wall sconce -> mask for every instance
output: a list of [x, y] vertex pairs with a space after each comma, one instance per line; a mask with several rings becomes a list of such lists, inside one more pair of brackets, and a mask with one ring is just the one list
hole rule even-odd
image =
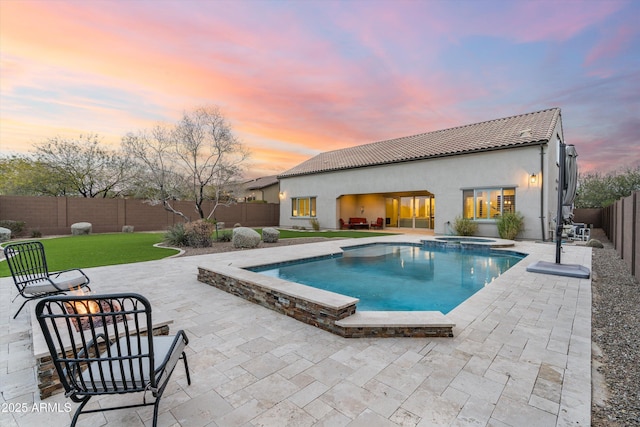
[[360, 209], [360, 213], [363, 214], [364, 214], [364, 206], [361, 206]]
[[536, 184], [537, 182], [537, 175], [535, 174], [531, 174], [530, 177], [530, 183], [532, 184]]
[[284, 192], [279, 192], [279, 197], [281, 200], [285, 198], [285, 196]]

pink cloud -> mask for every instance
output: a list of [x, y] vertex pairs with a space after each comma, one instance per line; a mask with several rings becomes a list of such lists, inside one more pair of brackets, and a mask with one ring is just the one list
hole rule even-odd
[[584, 64], [588, 67], [597, 66], [603, 66], [600, 62], [614, 58], [623, 52], [625, 48], [629, 45], [633, 37], [638, 33], [638, 29], [625, 25], [615, 28], [613, 34], [607, 34], [602, 38], [597, 43], [586, 56]]
[[[3, 141], [55, 135], [61, 130], [98, 132], [115, 145], [123, 133], [152, 126], [156, 117], [170, 122], [178, 119], [183, 110], [206, 104], [217, 104], [254, 147], [259, 170], [272, 170], [275, 163], [286, 169], [320, 151], [445, 128], [527, 111], [528, 106], [541, 104], [527, 99], [501, 99], [502, 94], [510, 94], [519, 77], [511, 73], [512, 64], [502, 63], [485, 69], [473, 67], [442, 71], [438, 63], [444, 50], [476, 34], [517, 42], [566, 40], [598, 23], [621, 7], [619, 2], [561, 2], [464, 2], [451, 9], [443, 2], [374, 2], [375, 7], [359, 7], [362, 3], [309, 2], [310, 7], [259, 7], [253, 2], [197, 2], [198, 8], [186, 8], [179, 2], [134, 2], [118, 3], [21, 1], [2, 4], [2, 73], [3, 115], [0, 119]], [[621, 31], [594, 48], [585, 62], [593, 65], [612, 54], [611, 47], [623, 54], [629, 35]], [[30, 93], [54, 88], [52, 98], [28, 96], [7, 108], [7, 96], [19, 88], [28, 88]], [[48, 121], [29, 103], [48, 105]], [[117, 101], [99, 95], [118, 91]], [[487, 99], [496, 99], [490, 113], [486, 111]], [[322, 18], [322, 26], [317, 26], [314, 14]], [[281, 145], [259, 144], [277, 140]]]

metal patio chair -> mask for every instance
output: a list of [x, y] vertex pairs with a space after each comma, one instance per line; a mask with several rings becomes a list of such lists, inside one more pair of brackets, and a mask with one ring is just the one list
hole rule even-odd
[[[4, 249], [4, 254], [16, 287], [19, 293], [25, 300], [13, 317], [15, 319], [28, 301], [53, 295], [65, 293], [73, 289], [89, 288], [90, 280], [81, 269], [72, 269], [61, 271], [49, 272], [43, 245], [39, 240], [8, 244]], [[18, 297], [16, 295], [12, 302]]]
[[[187, 335], [181, 330], [174, 336], [152, 336], [152, 326], [151, 305], [147, 299], [140, 295], [132, 293], [74, 296], [64, 295], [48, 297], [39, 301], [36, 306], [36, 316], [44, 335], [53, 362], [67, 397], [80, 404], [73, 417], [71, 427], [75, 425], [80, 414], [154, 405], [153, 426], [157, 424], [159, 401], [179, 358], [183, 359], [188, 384], [191, 384], [185, 348], [188, 343]], [[143, 393], [142, 402], [89, 410], [82, 410], [93, 396], [120, 394]], [[149, 394], [154, 398], [148, 401]]]

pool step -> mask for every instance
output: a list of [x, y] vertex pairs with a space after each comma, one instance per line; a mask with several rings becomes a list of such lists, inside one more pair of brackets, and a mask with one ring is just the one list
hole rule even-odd
[[452, 337], [455, 324], [448, 320], [440, 311], [412, 311], [408, 312], [396, 311], [364, 311], [336, 321], [335, 325], [343, 330], [342, 335], [346, 337], [446, 337]]

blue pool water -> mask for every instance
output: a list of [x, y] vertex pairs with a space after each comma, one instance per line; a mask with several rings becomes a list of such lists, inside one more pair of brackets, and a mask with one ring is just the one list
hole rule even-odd
[[524, 254], [494, 251], [465, 251], [409, 245], [374, 244], [345, 250], [342, 255], [317, 259], [250, 268], [251, 271], [361, 299], [356, 308], [360, 311], [439, 311], [446, 314], [523, 258]]

